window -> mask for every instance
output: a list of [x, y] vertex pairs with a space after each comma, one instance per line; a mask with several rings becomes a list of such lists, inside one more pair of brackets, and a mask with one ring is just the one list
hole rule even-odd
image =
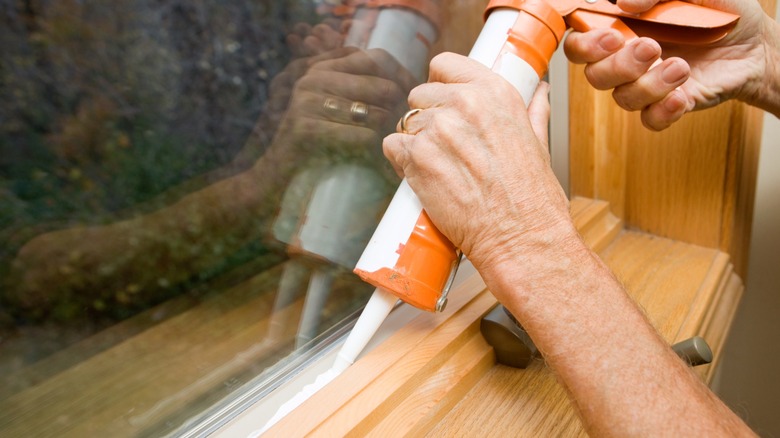
[[[176, 431], [214, 409], [222, 409], [248, 383], [282, 374], [317, 350], [320, 341], [344, 327], [373, 291], [350, 272], [399, 181], [382, 156], [381, 140], [404, 112], [409, 89], [423, 78], [434, 30], [430, 11], [404, 11], [388, 40], [369, 40], [366, 25], [377, 11], [344, 8], [326, 1], [213, 0], [183, 1], [60, 0], [0, 3], [2, 54], [0, 62], [0, 370], [0, 434], [6, 436], [158, 436]], [[363, 50], [393, 40], [385, 50]]]

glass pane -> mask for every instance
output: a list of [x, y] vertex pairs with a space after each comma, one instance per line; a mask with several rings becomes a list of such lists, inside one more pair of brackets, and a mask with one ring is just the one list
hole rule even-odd
[[382, 156], [381, 143], [406, 109], [407, 92], [424, 78], [430, 43], [436, 37], [429, 10], [346, 8], [336, 2], [263, 0], [40, 0], [0, 2], [0, 386], [0, 436], [157, 436], [174, 431], [260, 376], [272, 375], [316, 345], [320, 337], [364, 305], [373, 290], [351, 272], [400, 180]]

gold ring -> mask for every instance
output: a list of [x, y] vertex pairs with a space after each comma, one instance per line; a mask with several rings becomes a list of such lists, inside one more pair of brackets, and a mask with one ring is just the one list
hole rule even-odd
[[404, 114], [400, 121], [400, 128], [402, 133], [406, 134], [408, 133], [407, 128], [407, 123], [409, 118], [413, 115], [418, 113], [423, 110], [418, 108], [416, 109], [412, 109]]
[[337, 100], [330, 98], [326, 98], [323, 103], [323, 108], [327, 111], [332, 112], [336, 112], [340, 110], [340, 108]]
[[356, 101], [351, 104], [350, 112], [352, 121], [359, 123], [366, 123], [368, 116], [368, 106], [362, 102]]

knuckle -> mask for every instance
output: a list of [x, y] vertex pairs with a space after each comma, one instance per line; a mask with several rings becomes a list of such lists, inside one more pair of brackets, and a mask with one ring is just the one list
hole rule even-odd
[[582, 38], [583, 34], [576, 32], [571, 32], [564, 41], [564, 52], [568, 59], [575, 64], [581, 64], [585, 62], [585, 56], [583, 56], [589, 52], [586, 42]]
[[642, 109], [643, 105], [640, 104], [635, 97], [630, 91], [627, 91], [623, 88], [619, 87], [614, 89], [612, 96], [614, 100], [622, 109], [630, 111], [634, 111]]
[[444, 68], [450, 61], [454, 54], [449, 52], [442, 52], [433, 57], [429, 64], [430, 70], [437, 71]]
[[382, 105], [386, 107], [390, 107], [400, 100], [402, 95], [400, 88], [394, 82], [387, 80], [383, 80], [380, 85], [377, 89], [379, 101]]
[[482, 93], [472, 87], [466, 87], [460, 92], [456, 94], [454, 98], [456, 106], [458, 109], [467, 115], [472, 115], [479, 112], [479, 108], [481, 107], [481, 103], [485, 100], [486, 96]]
[[651, 112], [647, 111], [643, 111], [641, 115], [641, 119], [642, 123], [646, 128], [657, 132], [665, 129], [669, 124], [655, 119]]
[[595, 64], [589, 64], [585, 66], [584, 73], [588, 82], [595, 88], [598, 90], [606, 90], [612, 87], [604, 80], [602, 75], [598, 69]]
[[305, 73], [297, 82], [295, 88], [302, 90], [309, 90], [316, 89], [321, 81], [321, 78], [318, 78], [318, 76], [309, 72]]

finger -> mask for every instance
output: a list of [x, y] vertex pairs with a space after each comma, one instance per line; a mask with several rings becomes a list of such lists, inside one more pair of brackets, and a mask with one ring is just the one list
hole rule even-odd
[[548, 130], [550, 114], [549, 85], [547, 82], [540, 82], [532, 98], [528, 108], [528, 114], [532, 128], [537, 137], [544, 145], [548, 145]]
[[286, 42], [292, 53], [296, 57], [310, 56], [303, 45], [303, 40], [309, 33], [311, 29], [310, 25], [306, 23], [296, 23], [293, 27], [291, 33], [287, 35]]
[[400, 133], [411, 135], [415, 135], [421, 131], [428, 124], [430, 110], [426, 111], [418, 108], [409, 111], [403, 115], [396, 125], [396, 131]]
[[444, 52], [436, 56], [431, 60], [429, 70], [429, 82], [456, 83], [469, 83], [485, 81], [486, 73], [493, 74], [488, 68], [477, 61], [458, 54], [448, 52]]
[[320, 118], [345, 125], [364, 126], [381, 132], [390, 131], [395, 116], [391, 112], [384, 108], [367, 104], [363, 102], [350, 100], [334, 95], [325, 95], [302, 90], [296, 93], [294, 100], [296, 114]]
[[682, 90], [676, 89], [670, 93], [660, 101], [650, 105], [641, 112], [641, 119], [644, 126], [651, 130], [660, 131], [667, 128], [682, 117], [687, 112], [693, 109], [693, 103]]
[[404, 68], [390, 55], [386, 51], [378, 49], [372, 50], [357, 50], [347, 56], [335, 59], [331, 59], [319, 62], [312, 67], [313, 70], [323, 70], [336, 72], [347, 73], [354, 75], [373, 76], [389, 80], [397, 81], [404, 88], [408, 91], [414, 82], [409, 73], [404, 73]]
[[310, 50], [312, 55], [318, 54], [335, 48], [341, 46], [342, 36], [331, 27], [324, 24], [318, 24], [311, 30], [311, 34], [304, 40], [304, 45]]
[[320, 63], [326, 61], [345, 57], [350, 55], [360, 50], [353, 47], [340, 47], [333, 50], [311, 55], [305, 60], [307, 64], [308, 68], [313, 68]]
[[457, 91], [460, 87], [450, 84], [445, 84], [438, 82], [429, 82], [420, 85], [412, 89], [408, 95], [408, 99], [409, 108], [417, 108], [422, 109], [438, 107], [444, 105], [449, 99], [449, 94]]
[[659, 101], [685, 82], [690, 75], [690, 68], [686, 62], [679, 58], [671, 58], [664, 61], [634, 82], [616, 88], [613, 92], [613, 98], [621, 108], [631, 111], [639, 110]]
[[436, 56], [431, 62], [429, 73], [429, 82], [413, 89], [409, 96], [409, 103], [411, 108], [429, 108], [453, 105], [462, 109], [478, 110], [484, 106], [485, 99], [489, 99], [488, 94], [495, 96], [514, 96], [520, 100], [519, 105], [525, 106], [518, 91], [505, 79], [477, 61], [463, 56], [450, 53], [444, 53]]
[[614, 29], [595, 29], [588, 32], [571, 32], [566, 38], [564, 42], [564, 53], [570, 61], [577, 64], [590, 63], [600, 61], [605, 58], [614, 53], [624, 45], [625, 39], [621, 33]]
[[639, 38], [632, 41], [617, 52], [600, 61], [586, 65], [585, 73], [588, 80], [596, 89], [605, 90], [635, 81], [643, 74], [648, 71], [661, 54], [661, 46], [655, 41], [648, 38]]
[[420, 82], [414, 75], [401, 64], [400, 64], [396, 58], [383, 49], [370, 49], [365, 52], [379, 67], [384, 74], [382, 77], [393, 80], [400, 85], [406, 93]]
[[304, 37], [310, 33], [311, 29], [311, 25], [307, 23], [303, 22], [298, 22], [300, 23], [297, 23], [293, 26], [292, 33], [296, 34], [301, 37]]
[[297, 88], [303, 90], [325, 95], [338, 96], [346, 100], [363, 102], [367, 104], [389, 109], [395, 107], [396, 103], [404, 100], [406, 95], [396, 83], [390, 80], [375, 77], [354, 75], [350, 74], [330, 71], [323, 71], [313, 72], [309, 71], [297, 84]]
[[404, 169], [409, 161], [409, 156], [408, 151], [414, 138], [415, 137], [403, 134], [395, 133], [384, 138], [382, 146], [384, 154], [399, 177], [403, 178], [405, 176]]

